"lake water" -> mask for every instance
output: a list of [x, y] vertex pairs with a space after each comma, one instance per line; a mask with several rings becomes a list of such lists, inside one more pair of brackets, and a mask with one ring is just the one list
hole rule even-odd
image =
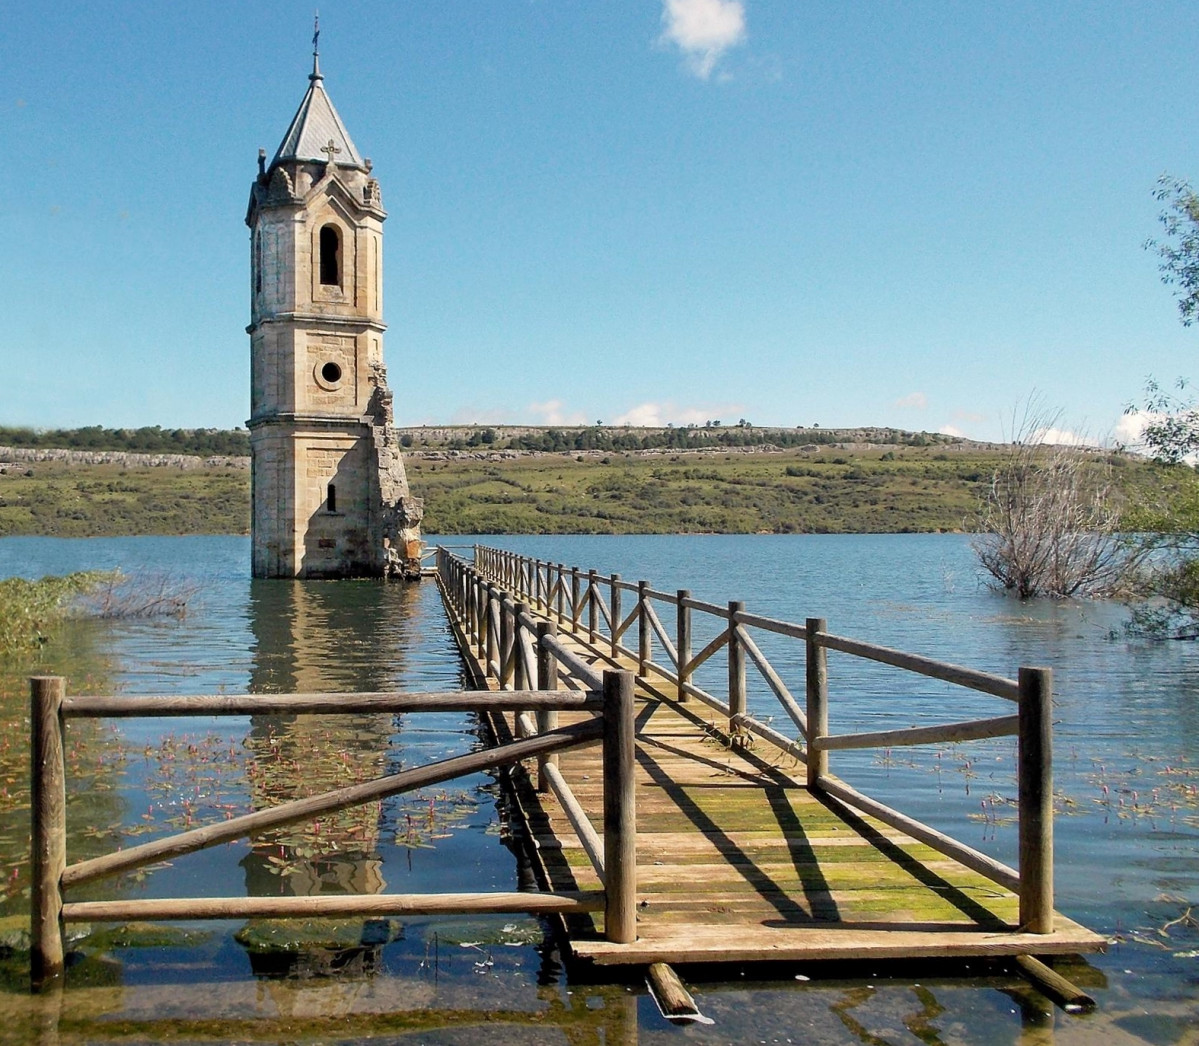
[[[958, 535], [798, 536], [498, 537], [481, 541], [557, 562], [610, 572], [720, 604], [740, 598], [750, 611], [794, 621], [821, 615], [833, 632], [1013, 676], [1019, 665], [1050, 665], [1055, 671], [1057, 908], [1114, 940], [1108, 952], [1069, 972], [1099, 1000], [1098, 1013], [1079, 1018], [1048, 1009], [1016, 976], [984, 967], [824, 968], [687, 970], [696, 997], [715, 1025], [677, 1028], [662, 1020], [640, 984], [596, 985], [573, 983], [536, 920], [515, 918], [366, 921], [352, 925], [194, 924], [161, 937], [86, 940], [53, 1023], [67, 1042], [123, 1033], [136, 1039], [427, 1042], [1195, 1042], [1199, 933], [1190, 906], [1199, 907], [1199, 646], [1131, 641], [1121, 633], [1122, 606], [1087, 602], [1020, 604], [982, 585], [967, 538]], [[38, 671], [62, 671], [72, 692], [182, 693], [457, 689], [463, 678], [435, 588], [358, 582], [256, 582], [248, 578], [249, 546], [245, 538], [34, 539], [0, 538], [0, 577], [119, 567], [152, 594], [159, 587], [194, 590], [185, 618], [81, 622], [45, 648]], [[362, 716], [337, 721], [247, 719], [73, 725], [72, 773], [80, 794], [70, 811], [72, 858], [102, 852], [243, 809], [475, 747], [474, 723], [453, 717]], [[95, 887], [95, 895], [211, 894], [513, 889], [521, 876], [502, 797], [492, 777], [480, 775], [305, 827], [192, 855], [146, 875]], [[1013, 864], [1017, 838], [1005, 801], [1014, 795], [1012, 744], [998, 741], [880, 753], [833, 753], [832, 769], [854, 785]], [[831, 654], [831, 723], [836, 732], [1010, 713], [1007, 704]], [[4, 677], [0, 853], [7, 885], [0, 914], [17, 921], [27, 908], [26, 793], [22, 791], [25, 668]], [[17, 990], [23, 972], [10, 964], [7, 1032], [19, 1042], [48, 1017]], [[767, 651], [784, 674], [802, 673], [800, 644], [776, 644]], [[778, 711], [760, 685], [750, 703], [762, 717]]]

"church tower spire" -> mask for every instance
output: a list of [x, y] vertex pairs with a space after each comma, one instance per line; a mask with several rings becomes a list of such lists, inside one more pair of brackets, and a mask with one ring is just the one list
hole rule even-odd
[[382, 228], [386, 215], [370, 161], [362, 159], [324, 87], [319, 65], [319, 21], [314, 28], [313, 69], [306, 92], [269, 166], [261, 153], [246, 218], [251, 234], [251, 402], [253, 574], [258, 577], [326, 577], [382, 575], [392, 570], [419, 571], [420, 500], [411, 498], [393, 426], [391, 397], [383, 361]]

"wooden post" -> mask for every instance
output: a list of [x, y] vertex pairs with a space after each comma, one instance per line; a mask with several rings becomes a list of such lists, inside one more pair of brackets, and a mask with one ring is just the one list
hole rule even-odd
[[526, 629], [522, 619], [528, 612], [528, 605], [523, 602], [513, 604], [513, 647], [515, 655], [515, 661], [513, 670], [514, 684], [514, 690], [525, 690], [530, 688], [530, 683], [523, 654], [524, 642]]
[[691, 672], [688, 666], [692, 656], [692, 621], [691, 608], [685, 604], [691, 597], [691, 590], [681, 589], [677, 591], [678, 604], [677, 609], [678, 696], [679, 702], [685, 702], [689, 700], [687, 688], [691, 681]]
[[487, 652], [487, 591], [485, 583], [477, 570], [473, 574], [475, 589], [474, 595], [477, 604], [476, 615], [476, 636], [478, 657], [485, 660]]
[[499, 675], [500, 689], [511, 689], [512, 671], [510, 660], [512, 654], [514, 633], [511, 610], [512, 604], [511, 599], [507, 592], [501, 592], [499, 601], [500, 609], [500, 670]]
[[1047, 668], [1020, 667], [1019, 671], [1018, 782], [1020, 903], [1020, 925], [1025, 932], [1053, 933], [1054, 902], [1053, 871], [1052, 689], [1052, 670]]
[[[537, 669], [538, 673], [537, 689], [541, 691], [556, 691], [558, 687], [558, 661], [545, 643], [545, 638], [556, 636], [558, 631], [554, 622], [542, 621], [537, 624]], [[539, 758], [538, 763], [538, 791], [544, 793], [549, 791], [550, 787], [544, 769], [547, 764], [557, 765], [558, 759], [556, 752]], [[538, 730], [542, 733], [555, 729], [558, 725], [559, 714], [557, 710], [543, 710], [538, 712], [537, 718]]]
[[638, 674], [643, 677], [647, 674], [648, 666], [652, 659], [652, 630], [648, 612], [649, 598], [647, 594], [649, 589], [649, 582], [643, 580], [638, 582]]
[[611, 578], [611, 601], [610, 605], [611, 619], [611, 632], [610, 651], [612, 656], [616, 658], [619, 643], [618, 636], [618, 631], [621, 624], [621, 614], [622, 592], [619, 585], [621, 579], [619, 573], [612, 573]]
[[816, 636], [827, 629], [827, 620], [819, 618], [807, 618], [806, 623], [806, 708], [808, 728], [807, 747], [807, 782], [810, 789], [819, 787], [823, 776], [828, 773], [828, 751], [814, 748], [815, 739], [828, 735], [828, 695], [827, 650], [816, 642]]
[[736, 617], [740, 613], [744, 613], [744, 601], [730, 601], [728, 605], [729, 636], [728, 643], [729, 732], [731, 739], [745, 733], [745, 728], [735, 722], [736, 717], [745, 714], [747, 709], [746, 688], [746, 657], [745, 650], [738, 637]]
[[475, 593], [475, 579], [472, 572], [464, 568], [462, 572], [464, 595], [464, 601], [465, 621], [464, 626], [468, 648], [477, 647], [478, 608]]
[[636, 852], [634, 700], [635, 675], [631, 672], [604, 671], [603, 676], [604, 711], [603, 772], [605, 903], [605, 937], [615, 943], [630, 943], [636, 939]]
[[577, 632], [579, 624], [579, 618], [580, 608], [579, 604], [580, 598], [580, 581], [578, 568], [571, 566], [571, 605], [570, 622], [572, 632]]
[[[485, 589], [486, 609], [486, 657], [485, 674], [489, 674], [493, 663], [498, 665], [499, 651], [499, 621], [500, 613], [498, 605], [498, 595], [495, 586], [488, 582]], [[496, 672], [498, 677], [499, 671], [498, 666]]]
[[565, 619], [565, 604], [567, 593], [565, 582], [565, 577], [566, 569], [564, 564], [557, 564], [556, 585], [557, 598], [556, 602], [557, 610], [557, 620], [560, 625]]
[[597, 639], [597, 623], [598, 575], [596, 570], [592, 569], [588, 571], [588, 614], [587, 618], [588, 624], [588, 639], [591, 644], [595, 644]]
[[35, 989], [60, 976], [65, 965], [61, 918], [62, 904], [61, 878], [66, 865], [66, 816], [65, 771], [61, 708], [65, 693], [65, 680], [61, 677], [42, 676], [30, 679], [31, 751], [31, 827], [32, 849], [31, 950], [31, 981]]
[[533, 578], [534, 578], [532, 599], [534, 605], [540, 609], [543, 604], [542, 591], [543, 593], [542, 584], [541, 561], [535, 559], [533, 562]]

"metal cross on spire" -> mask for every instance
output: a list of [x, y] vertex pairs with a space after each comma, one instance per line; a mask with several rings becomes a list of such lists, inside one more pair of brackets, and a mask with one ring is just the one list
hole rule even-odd
[[319, 67], [319, 36], [320, 32], [319, 23], [319, 9], [314, 15], [313, 56], [313, 71], [309, 79], [314, 81], [322, 79]]

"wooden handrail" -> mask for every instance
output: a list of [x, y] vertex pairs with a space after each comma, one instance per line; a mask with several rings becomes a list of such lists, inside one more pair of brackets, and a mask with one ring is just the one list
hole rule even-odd
[[903, 728], [889, 731], [826, 736], [814, 738], [811, 742], [811, 747], [818, 751], [880, 747], [893, 747], [940, 743], [949, 743], [1014, 735], [1018, 733], [1019, 716], [1009, 716], [926, 727]]
[[565, 914], [603, 910], [605, 897], [602, 891], [517, 892], [426, 894], [363, 894], [280, 897], [226, 897], [142, 899], [64, 903], [61, 916], [64, 922], [111, 922], [115, 921], [278, 918], [284, 917], [327, 918], [362, 916], [460, 914], [492, 913]]
[[[598, 710], [603, 702], [598, 693], [582, 691], [548, 693], [537, 690], [522, 689], [502, 692], [471, 692], [304, 694], [157, 696], [118, 695], [114, 696], [82, 695], [65, 697], [60, 710], [64, 718], [123, 718], [201, 715], [214, 717], [278, 714], [344, 714], [509, 711], [519, 709]], [[599, 691], [598, 681], [590, 690]]]
[[425, 787], [496, 766], [510, 765], [523, 759], [592, 742], [602, 736], [601, 724], [590, 720], [532, 738], [439, 761], [391, 775], [235, 817], [67, 866], [61, 874], [61, 885], [66, 888], [135, 869], [263, 831], [313, 819], [324, 814]]
[[822, 647], [850, 654], [965, 687], [1015, 702], [1019, 700], [1019, 687], [1017, 682], [1000, 676], [877, 645], [822, 632], [815, 642]]
[[603, 842], [566, 780], [555, 765], [546, 765], [545, 774], [549, 787], [557, 798], [560, 805], [602, 884], [605, 884], [604, 855]]

